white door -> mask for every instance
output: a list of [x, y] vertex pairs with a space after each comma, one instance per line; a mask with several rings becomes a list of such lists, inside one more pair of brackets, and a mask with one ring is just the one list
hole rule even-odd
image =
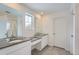
[[63, 48], [66, 48], [66, 19], [62, 18], [56, 18], [54, 21], [54, 36], [55, 42], [54, 40], [55, 44], [54, 42], [55, 46]]
[[74, 22], [73, 24], [74, 20], [72, 16], [69, 21], [68, 19], [68, 24], [69, 22], [68, 27], [69, 27], [68, 36], [68, 40], [70, 45], [69, 46], [70, 52], [73, 53], [73, 48], [74, 44], [73, 46], [74, 41], [73, 40], [75, 39], [74, 36], [75, 35], [74, 30]]

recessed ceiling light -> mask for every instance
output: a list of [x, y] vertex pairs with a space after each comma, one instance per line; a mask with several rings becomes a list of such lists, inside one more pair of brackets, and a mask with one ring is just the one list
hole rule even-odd
[[41, 15], [45, 14], [43, 13], [45, 12], [41, 12]]

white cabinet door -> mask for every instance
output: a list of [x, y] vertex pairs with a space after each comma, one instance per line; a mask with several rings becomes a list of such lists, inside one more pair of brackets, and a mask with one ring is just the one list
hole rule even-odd
[[28, 42], [22, 42], [24, 43], [17, 44], [13, 46], [8, 47], [0, 50], [0, 55], [30, 55], [31, 53], [31, 41], [26, 41]]
[[31, 55], [31, 50], [27, 48], [31, 48], [28, 46], [26, 47], [24, 47], [15, 51], [9, 53], [8, 55]]
[[36, 45], [35, 44], [36, 48], [37, 49], [40, 51], [48, 45], [48, 35], [45, 36], [43, 36], [40, 40], [42, 41]]
[[29, 42], [31, 41], [25, 42], [20, 45], [17, 46], [22, 48], [20, 48], [14, 47], [16, 48], [17, 48], [17, 49], [13, 51], [8, 53], [8, 55], [31, 55], [31, 42]]
[[42, 36], [41, 45], [41, 49], [45, 48], [48, 44], [48, 36], [47, 35], [43, 37]]

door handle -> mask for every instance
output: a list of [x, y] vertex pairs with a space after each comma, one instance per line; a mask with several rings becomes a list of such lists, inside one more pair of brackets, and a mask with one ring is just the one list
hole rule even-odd
[[73, 35], [70, 36], [73, 38]]
[[56, 33], [53, 33], [54, 36]]

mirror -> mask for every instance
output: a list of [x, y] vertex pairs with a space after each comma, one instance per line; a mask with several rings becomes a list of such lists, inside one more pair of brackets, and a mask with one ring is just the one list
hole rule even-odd
[[13, 15], [13, 14], [2, 11], [0, 11], [0, 38], [4, 38], [13, 36], [17, 36], [17, 28], [16, 30], [17, 26], [17, 16]]

